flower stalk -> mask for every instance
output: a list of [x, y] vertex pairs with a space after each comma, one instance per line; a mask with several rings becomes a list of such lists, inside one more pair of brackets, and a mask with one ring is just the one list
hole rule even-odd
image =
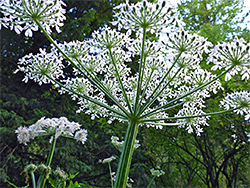
[[126, 186], [127, 181], [129, 173], [130, 166], [131, 164], [132, 156], [134, 148], [135, 141], [138, 131], [139, 123], [137, 119], [135, 118], [136, 119], [132, 119], [129, 123], [127, 130], [123, 147], [118, 167], [115, 183], [114, 188], [125, 188]]
[[31, 175], [33, 188], [36, 188], [36, 182], [34, 172], [31, 172]]
[[205, 117], [215, 115], [225, 114], [225, 113], [234, 111], [241, 108], [242, 107], [237, 107], [239, 108], [235, 108], [227, 110], [226, 110], [215, 112], [201, 114], [197, 115], [187, 116], [179, 116], [164, 118], [151, 119], [147, 119], [143, 120], [143, 118], [140, 122], [142, 123], [153, 122], [155, 122], [163, 120], [170, 120], [185, 119], [194, 118], [201, 117]]
[[[52, 143], [49, 154], [48, 159], [47, 157], [46, 167], [50, 167], [53, 157], [55, 149], [56, 143], [56, 139], [57, 138], [53, 137]], [[47, 178], [48, 178], [46, 173], [44, 171], [44, 173], [40, 175], [37, 186], [39, 188], [44, 188], [45, 186], [45, 185]]]

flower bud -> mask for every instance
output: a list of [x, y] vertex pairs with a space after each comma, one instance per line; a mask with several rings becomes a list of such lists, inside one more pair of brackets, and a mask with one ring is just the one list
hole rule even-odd
[[66, 173], [58, 167], [54, 173], [59, 179], [66, 179], [67, 177]]
[[25, 167], [25, 171], [28, 173], [30, 173], [34, 172], [37, 168], [37, 166], [33, 164], [30, 164]]
[[38, 169], [40, 173], [45, 175], [46, 179], [48, 178], [51, 173], [51, 168], [50, 167], [43, 164], [40, 164], [38, 167]]

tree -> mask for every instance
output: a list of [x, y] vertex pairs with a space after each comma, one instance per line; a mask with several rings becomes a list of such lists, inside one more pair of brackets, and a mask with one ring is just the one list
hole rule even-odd
[[[182, 19], [186, 24], [186, 28], [192, 31], [197, 32], [201, 35], [208, 38], [214, 45], [218, 42], [225, 41], [229, 40], [235, 36], [245, 36], [249, 42], [249, 37], [247, 36], [249, 33], [249, 28], [242, 29], [239, 24], [244, 22], [249, 13], [242, 14], [244, 5], [243, 1], [239, 0], [215, 0], [217, 1], [209, 0], [182, 0], [178, 7]], [[241, 17], [238, 16], [241, 15]]]

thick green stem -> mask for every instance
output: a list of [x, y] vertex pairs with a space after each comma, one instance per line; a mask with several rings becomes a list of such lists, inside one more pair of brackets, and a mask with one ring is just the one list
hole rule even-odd
[[54, 152], [56, 143], [56, 138], [54, 137], [52, 142], [51, 149], [49, 155], [49, 157], [47, 159], [46, 166], [50, 166], [51, 164]]
[[[52, 160], [55, 149], [56, 142], [56, 138], [54, 136], [52, 143], [49, 155], [47, 159], [46, 166], [49, 167], [50, 167]], [[44, 188], [47, 178], [46, 176], [48, 175], [44, 173], [42, 174], [41, 174], [39, 178], [37, 187], [40, 188]]]
[[127, 129], [125, 140], [120, 158], [119, 164], [117, 172], [116, 179], [115, 183], [114, 188], [126, 188], [126, 184], [128, 179], [129, 172], [132, 156], [134, 148], [135, 141], [138, 131], [139, 124], [136, 118], [130, 121], [130, 122]]

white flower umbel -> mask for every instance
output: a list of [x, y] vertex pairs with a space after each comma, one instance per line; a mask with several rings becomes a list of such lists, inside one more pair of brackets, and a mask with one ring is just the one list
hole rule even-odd
[[153, 176], [155, 176], [160, 177], [160, 176], [165, 174], [165, 172], [163, 170], [157, 169], [152, 168], [150, 171]]
[[114, 17], [118, 20], [113, 21], [112, 24], [114, 25], [118, 25], [119, 29], [123, 28], [125, 29], [138, 30], [141, 28], [148, 28], [151, 32], [152, 33], [156, 31], [159, 31], [159, 28], [164, 28], [170, 24], [171, 23], [179, 21], [178, 19], [172, 16], [173, 12], [172, 12], [175, 7], [167, 1], [158, 1], [158, 4], [148, 2], [148, 1], [144, 0], [141, 2], [139, 2], [135, 4], [129, 4], [125, 3], [121, 4], [114, 8], [118, 10]]
[[76, 132], [75, 133], [74, 139], [81, 142], [83, 145], [87, 139], [87, 130], [83, 129], [82, 129], [80, 130], [79, 130]]
[[235, 109], [234, 112], [240, 115], [244, 115], [246, 121], [250, 119], [250, 92], [248, 91], [242, 91], [240, 92], [235, 92], [227, 95], [221, 102], [221, 106], [225, 108], [226, 110]]
[[42, 136], [51, 136], [52, 140], [51, 141], [55, 138], [56, 139], [60, 136], [68, 137], [73, 138], [78, 141], [82, 142], [83, 145], [87, 138], [87, 130], [83, 129], [80, 129], [81, 125], [75, 122], [70, 122], [64, 117], [56, 118], [48, 119], [50, 118], [45, 119], [45, 117], [43, 117], [34, 124], [28, 127], [20, 127], [16, 130], [17, 136], [19, 142], [24, 144], [27, 145], [27, 142], [30, 142], [30, 139], [34, 139], [35, 137]]
[[196, 34], [189, 34], [189, 32], [184, 30], [170, 30], [168, 31], [162, 31], [160, 39], [165, 46], [169, 48], [166, 49], [174, 51], [171, 53], [175, 53], [178, 54], [179, 52], [183, 52], [183, 58], [188, 59], [198, 59], [198, 63], [199, 62], [203, 59], [202, 56], [203, 52], [207, 53], [210, 51], [208, 47], [212, 47], [212, 43], [207, 41], [207, 39]]
[[245, 40], [241, 38], [242, 39], [236, 39], [232, 42], [224, 42], [221, 44], [216, 45], [209, 57], [209, 62], [211, 62], [215, 65], [212, 68], [212, 70], [223, 69], [229, 69], [230, 67], [234, 67], [226, 74], [225, 80], [227, 81], [231, 79], [231, 77], [239, 73], [242, 77], [242, 81], [244, 79], [248, 80], [250, 77], [250, 44], [245, 41]]
[[23, 71], [25, 74], [25, 78], [22, 80], [27, 83], [29, 79], [31, 79], [40, 84], [38, 85], [42, 85], [42, 82], [46, 84], [51, 82], [54, 83], [51, 79], [48, 78], [48, 76], [53, 79], [57, 79], [60, 77], [64, 77], [62, 69], [64, 67], [62, 63], [62, 58], [58, 57], [58, 52], [57, 54], [54, 50], [50, 53], [46, 53], [45, 49], [40, 49], [40, 53], [36, 55], [31, 54], [27, 55], [20, 59], [19, 60], [18, 65], [18, 69], [14, 72], [16, 73], [19, 71]]
[[179, 127], [186, 127], [186, 131], [187, 129], [188, 133], [191, 133], [195, 131], [198, 136], [203, 132], [203, 126], [208, 126], [207, 120], [209, 119], [208, 116], [204, 117], [191, 117], [193, 116], [197, 116], [205, 114], [202, 110], [198, 108], [193, 104], [193, 105], [187, 107], [182, 109], [177, 113], [176, 118], [181, 117], [184, 119], [178, 119], [177, 122], [180, 123]]
[[157, 169], [152, 168], [150, 171], [153, 177], [150, 182], [148, 186], [146, 187], [151, 187], [151, 185], [156, 177], [160, 177], [160, 176], [165, 174], [165, 173], [162, 169], [161, 171], [159, 166], [157, 166]]
[[19, 142], [25, 145], [27, 145], [27, 142], [30, 142], [30, 136], [29, 129], [26, 127], [22, 127], [22, 126], [20, 127], [14, 132], [17, 133], [17, 138]]
[[108, 158], [101, 160], [100, 158], [99, 162], [105, 164], [105, 163], [109, 163], [116, 159], [116, 157], [112, 156]]
[[64, 26], [63, 25], [63, 21], [67, 18], [64, 15], [67, 11], [61, 7], [66, 5], [62, 0], [1, 0], [1, 5], [0, 9], [4, 16], [1, 20], [0, 24], [7, 28], [14, 29], [17, 34], [20, 34], [25, 29], [25, 36], [32, 37], [34, 31], [38, 31], [38, 26], [35, 21], [39, 21], [48, 33], [52, 33], [51, 28], [55, 28], [57, 32], [61, 32], [60, 27]]

